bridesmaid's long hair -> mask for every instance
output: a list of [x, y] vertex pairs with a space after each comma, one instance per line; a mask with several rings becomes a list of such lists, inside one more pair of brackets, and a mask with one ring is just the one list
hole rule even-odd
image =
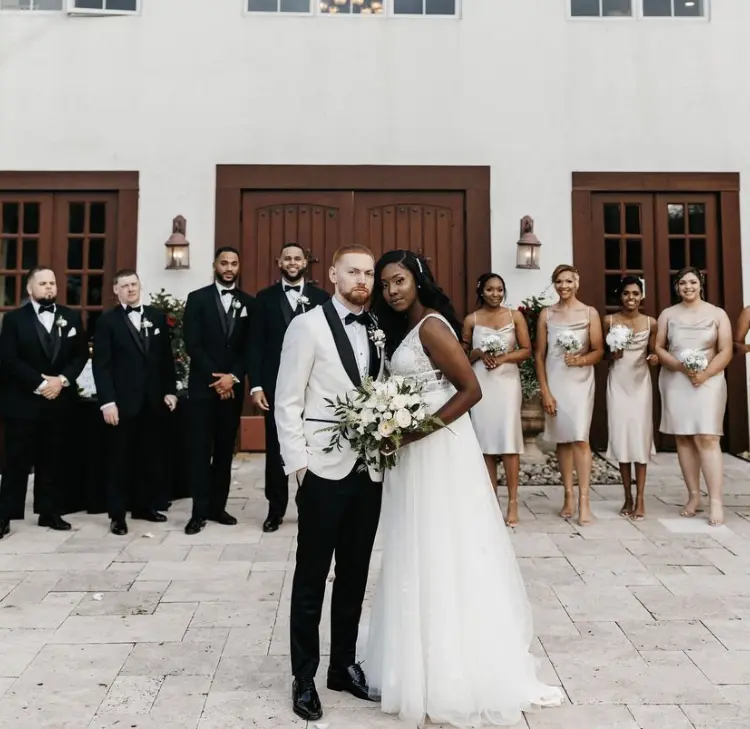
[[416, 283], [418, 300], [424, 307], [437, 311], [448, 321], [460, 340], [461, 336], [461, 327], [453, 306], [448, 296], [437, 283], [425, 259], [407, 250], [394, 250], [386, 253], [379, 259], [375, 267], [375, 275], [372, 305], [371, 309], [386, 337], [386, 354], [390, 357], [409, 331], [406, 312], [398, 313], [386, 303], [382, 291], [382, 272], [388, 264], [399, 264], [411, 273]]
[[503, 277], [496, 273], [492, 272], [488, 272], [481, 275], [478, 279], [476, 288], [477, 298], [477, 305], [480, 307], [484, 305], [483, 291], [485, 286], [490, 279], [497, 278], [502, 283], [503, 289], [503, 298], [502, 303], [505, 303], [508, 294], [506, 285]]

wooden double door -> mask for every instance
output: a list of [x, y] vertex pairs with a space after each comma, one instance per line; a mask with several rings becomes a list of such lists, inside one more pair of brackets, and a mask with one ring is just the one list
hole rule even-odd
[[[741, 286], [740, 241], [733, 233], [732, 211], [721, 191], [698, 192], [687, 189], [663, 192], [637, 191], [588, 192], [583, 199], [574, 197], [574, 259], [581, 273], [581, 298], [605, 316], [620, 309], [618, 286], [622, 277], [628, 275], [640, 276], [645, 284], [644, 313], [655, 318], [665, 309], [679, 300], [674, 287], [678, 271], [689, 265], [699, 269], [705, 277], [705, 299], [726, 310], [734, 320], [742, 306]], [[726, 437], [724, 445], [729, 450], [741, 449], [747, 439], [746, 390], [744, 384], [744, 368], [737, 360], [728, 372], [730, 398], [725, 433], [734, 438], [734, 446]], [[597, 368], [596, 402], [591, 434], [592, 445], [600, 451], [607, 446], [606, 382], [608, 366], [605, 362]], [[675, 440], [658, 432], [661, 410], [657, 376], [655, 371], [653, 420], [656, 445], [661, 450], [673, 450]], [[588, 221], [581, 220], [585, 211]]]
[[424, 192], [287, 190], [271, 192], [250, 190], [242, 194], [242, 220], [243, 288], [253, 293], [279, 280], [279, 271], [276, 263], [281, 247], [288, 242], [295, 242], [308, 252], [310, 262], [308, 279], [329, 291], [333, 290], [327, 276], [334, 251], [343, 245], [360, 244], [369, 247], [377, 258], [389, 250], [406, 249], [422, 255], [426, 258], [438, 282], [450, 296], [460, 313], [467, 306], [466, 273], [466, 248], [464, 230], [464, 193], [457, 191], [432, 191]]

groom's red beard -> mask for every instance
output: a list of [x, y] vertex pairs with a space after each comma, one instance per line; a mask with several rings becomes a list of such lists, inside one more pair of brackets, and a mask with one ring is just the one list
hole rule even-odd
[[355, 288], [348, 292], [340, 292], [340, 295], [349, 302], [357, 306], [364, 306], [370, 301], [371, 292], [365, 288]]

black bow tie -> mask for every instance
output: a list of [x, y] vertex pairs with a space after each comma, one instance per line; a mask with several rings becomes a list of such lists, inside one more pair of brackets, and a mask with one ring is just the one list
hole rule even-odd
[[142, 312], [141, 307], [134, 307], [127, 305], [125, 309], [126, 314], [134, 313], [138, 313], [140, 315]]
[[54, 315], [55, 308], [54, 304], [52, 305], [40, 305], [39, 310], [39, 315], [46, 312], [53, 313]]
[[234, 290], [232, 289], [223, 289], [222, 288], [221, 293], [222, 296], [227, 295], [234, 295]]
[[361, 312], [360, 314], [356, 314], [352, 313], [347, 314], [344, 320], [345, 326], [353, 323], [358, 323], [366, 326], [370, 320], [369, 314], [366, 312]]
[[301, 285], [284, 285], [284, 292], [291, 291], [301, 292]]

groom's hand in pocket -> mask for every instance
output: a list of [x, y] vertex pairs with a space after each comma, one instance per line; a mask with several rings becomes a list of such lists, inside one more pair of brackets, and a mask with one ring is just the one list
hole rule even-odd
[[308, 470], [306, 466], [303, 468], [298, 470], [295, 474], [298, 486], [301, 486]]

